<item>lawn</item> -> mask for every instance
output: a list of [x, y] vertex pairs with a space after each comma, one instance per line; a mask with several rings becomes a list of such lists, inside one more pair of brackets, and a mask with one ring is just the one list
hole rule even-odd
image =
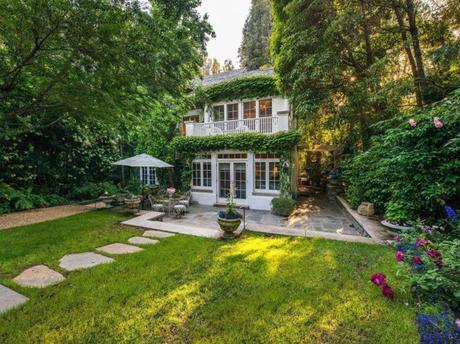
[[[50, 222], [0, 232], [0, 282], [28, 296], [31, 300], [20, 308], [0, 315], [0, 343], [153, 343], [183, 343], [193, 342], [228, 343], [418, 343], [414, 309], [406, 304], [410, 300], [398, 287], [392, 250], [385, 247], [306, 238], [268, 237], [247, 233], [239, 240], [228, 242], [179, 235], [161, 240], [160, 244], [146, 248], [143, 252], [116, 258], [115, 264], [100, 266], [89, 270], [64, 273], [67, 279], [59, 285], [37, 290], [20, 288], [10, 280], [28, 266], [44, 263], [62, 272], [56, 264], [65, 253], [88, 251], [106, 243], [123, 242], [138, 231], [117, 224], [124, 216], [104, 211], [97, 211]], [[394, 301], [385, 300], [368, 280], [372, 272], [386, 272], [398, 295]]]

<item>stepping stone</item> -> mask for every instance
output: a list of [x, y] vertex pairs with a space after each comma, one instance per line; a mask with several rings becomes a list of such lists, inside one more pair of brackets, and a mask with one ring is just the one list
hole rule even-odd
[[128, 242], [132, 244], [145, 245], [151, 245], [159, 243], [159, 241], [158, 240], [154, 240], [144, 237], [133, 237], [129, 239]]
[[114, 259], [98, 254], [91, 252], [84, 252], [86, 253], [73, 254], [67, 255], [60, 259], [60, 267], [61, 267], [69, 271], [91, 268], [101, 264], [106, 264], [114, 262]]
[[5, 312], [8, 310], [18, 306], [28, 301], [29, 299], [23, 295], [20, 294], [4, 286], [0, 285], [0, 314]]
[[113, 243], [115, 244], [111, 244], [101, 247], [97, 248], [98, 251], [101, 251], [108, 254], [118, 255], [119, 254], [128, 254], [138, 252], [143, 250], [142, 248], [135, 246], [119, 243]]
[[30, 287], [43, 288], [48, 286], [53, 285], [65, 280], [64, 276], [58, 272], [50, 269], [44, 265], [39, 265], [30, 268], [26, 270], [19, 275], [14, 279], [15, 282], [24, 287]]
[[143, 236], [145, 237], [162, 238], [166, 238], [171, 237], [175, 235], [174, 233], [169, 233], [160, 231], [152, 230], [148, 230], [144, 232]]

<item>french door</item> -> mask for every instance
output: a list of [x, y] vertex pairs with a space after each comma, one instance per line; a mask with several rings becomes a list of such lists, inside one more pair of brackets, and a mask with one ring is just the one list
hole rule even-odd
[[232, 188], [234, 192], [234, 199], [236, 203], [242, 204], [246, 204], [247, 192], [246, 188], [247, 184], [246, 162], [218, 162], [218, 203], [225, 203], [226, 199], [228, 196]]

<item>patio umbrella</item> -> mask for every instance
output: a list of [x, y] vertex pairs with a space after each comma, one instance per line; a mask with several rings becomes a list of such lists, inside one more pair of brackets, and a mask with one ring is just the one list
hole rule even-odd
[[153, 157], [147, 154], [141, 154], [139, 155], [122, 160], [113, 163], [113, 165], [121, 166], [138, 167], [145, 167], [166, 168], [170, 168], [175, 167], [159, 159]]
[[[174, 166], [167, 163], [159, 159], [153, 157], [147, 154], [141, 154], [136, 156], [121, 160], [113, 163], [113, 165], [120, 166], [124, 167], [124, 166], [137, 168], [150, 167], [155, 169], [155, 183], [158, 183], [156, 176], [156, 168], [173, 168]], [[123, 184], [125, 183], [124, 178], [124, 172], [122, 178]], [[140, 177], [142, 181], [142, 175], [140, 172]]]

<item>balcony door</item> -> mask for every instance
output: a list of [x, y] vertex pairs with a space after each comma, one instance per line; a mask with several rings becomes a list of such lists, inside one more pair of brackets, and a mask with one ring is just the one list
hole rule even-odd
[[218, 162], [218, 203], [225, 203], [228, 195], [230, 193], [232, 186], [234, 191], [234, 199], [235, 203], [240, 204], [246, 204], [247, 194], [247, 181], [246, 162]]

